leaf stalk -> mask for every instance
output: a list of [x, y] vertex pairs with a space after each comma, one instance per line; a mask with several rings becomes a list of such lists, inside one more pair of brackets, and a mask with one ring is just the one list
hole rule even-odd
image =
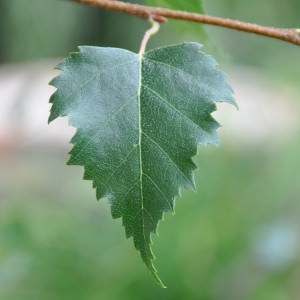
[[159, 30], [160, 28], [160, 24], [156, 21], [153, 20], [153, 18], [149, 18], [149, 21], [152, 26], [151, 27], [151, 28], [146, 31], [143, 37], [140, 48], [139, 53], [139, 54], [141, 57], [144, 53], [146, 49], [148, 43], [151, 37], [156, 34]]

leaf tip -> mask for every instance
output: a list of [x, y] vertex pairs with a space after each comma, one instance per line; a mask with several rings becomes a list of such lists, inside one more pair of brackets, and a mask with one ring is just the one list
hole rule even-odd
[[161, 288], [166, 289], [167, 287], [162, 281], [158, 275], [157, 272], [153, 266], [153, 269], [150, 269], [150, 272], [152, 276], [153, 276], [156, 282]]
[[156, 283], [162, 288], [165, 289], [168, 287], [165, 285], [164, 284], [160, 279], [158, 276], [155, 278]]

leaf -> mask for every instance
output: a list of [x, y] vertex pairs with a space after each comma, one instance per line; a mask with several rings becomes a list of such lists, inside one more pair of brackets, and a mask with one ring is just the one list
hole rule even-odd
[[147, 0], [148, 5], [159, 6], [174, 9], [179, 10], [190, 11], [192, 12], [203, 13], [204, 11], [203, 7], [202, 2], [201, 0], [190, 0], [186, 1], [178, 0]]
[[215, 68], [216, 64], [213, 58], [201, 52], [199, 43], [185, 43], [177, 45], [155, 49], [140, 55], [122, 49], [91, 47], [80, 47], [80, 52], [72, 54], [57, 67], [64, 72], [50, 83], [58, 89], [49, 100], [52, 104], [49, 122], [60, 116], [68, 116], [70, 124], [78, 129], [71, 141], [74, 146], [70, 153], [69, 165], [80, 165], [85, 167], [84, 179], [91, 180], [96, 191], [97, 199], [106, 198], [110, 203], [113, 218], [122, 218], [127, 238], [133, 237], [134, 245], [141, 255], [142, 259], [159, 284], [163, 286], [153, 265], [153, 254], [151, 248], [151, 233], [156, 233], [159, 220], [161, 220], [164, 212], [172, 212], [174, 208], [174, 198], [179, 195], [179, 187], [194, 188], [193, 172], [196, 167], [191, 158], [196, 154], [198, 144], [218, 143], [217, 132], [218, 124], [210, 115], [216, 108], [215, 102], [224, 101], [234, 104], [230, 87], [226, 84], [224, 74]]
[[[156, 6], [177, 10], [188, 11], [198, 13], [204, 13], [203, 1], [199, 0], [145, 0], [147, 5]], [[167, 22], [170, 23], [178, 30], [179, 30], [188, 37], [192, 37], [194, 38], [199, 37], [206, 40], [208, 39], [204, 27], [200, 24], [194, 24], [185, 22], [181, 22], [170, 20]]]

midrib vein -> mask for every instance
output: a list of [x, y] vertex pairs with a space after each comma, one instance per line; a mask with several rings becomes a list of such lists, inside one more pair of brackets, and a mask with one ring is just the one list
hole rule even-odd
[[142, 226], [143, 238], [144, 242], [144, 244], [143, 242], [145, 254], [147, 257], [146, 244], [146, 240], [144, 226], [144, 207], [143, 186], [143, 173], [142, 152], [142, 127], [141, 106], [141, 100], [142, 80], [142, 68], [143, 54], [139, 54], [139, 75], [138, 96], [138, 109], [139, 119], [138, 117], [139, 138], [138, 142], [139, 148], [139, 163], [140, 169], [139, 167], [140, 173], [140, 182], [141, 202], [141, 206]]

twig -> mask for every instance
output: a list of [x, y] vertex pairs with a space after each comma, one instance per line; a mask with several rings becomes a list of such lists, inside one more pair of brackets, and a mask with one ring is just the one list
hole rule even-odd
[[155, 20], [159, 22], [159, 19], [164, 20], [164, 18], [168, 18], [189, 21], [224, 27], [235, 30], [253, 33], [260, 35], [285, 41], [300, 46], [300, 36], [299, 29], [277, 28], [259, 25], [226, 18], [212, 16], [190, 12], [168, 9], [124, 2], [111, 0], [70, 0], [72, 1], [94, 6], [109, 10], [125, 13], [148, 19], [150, 15]]

